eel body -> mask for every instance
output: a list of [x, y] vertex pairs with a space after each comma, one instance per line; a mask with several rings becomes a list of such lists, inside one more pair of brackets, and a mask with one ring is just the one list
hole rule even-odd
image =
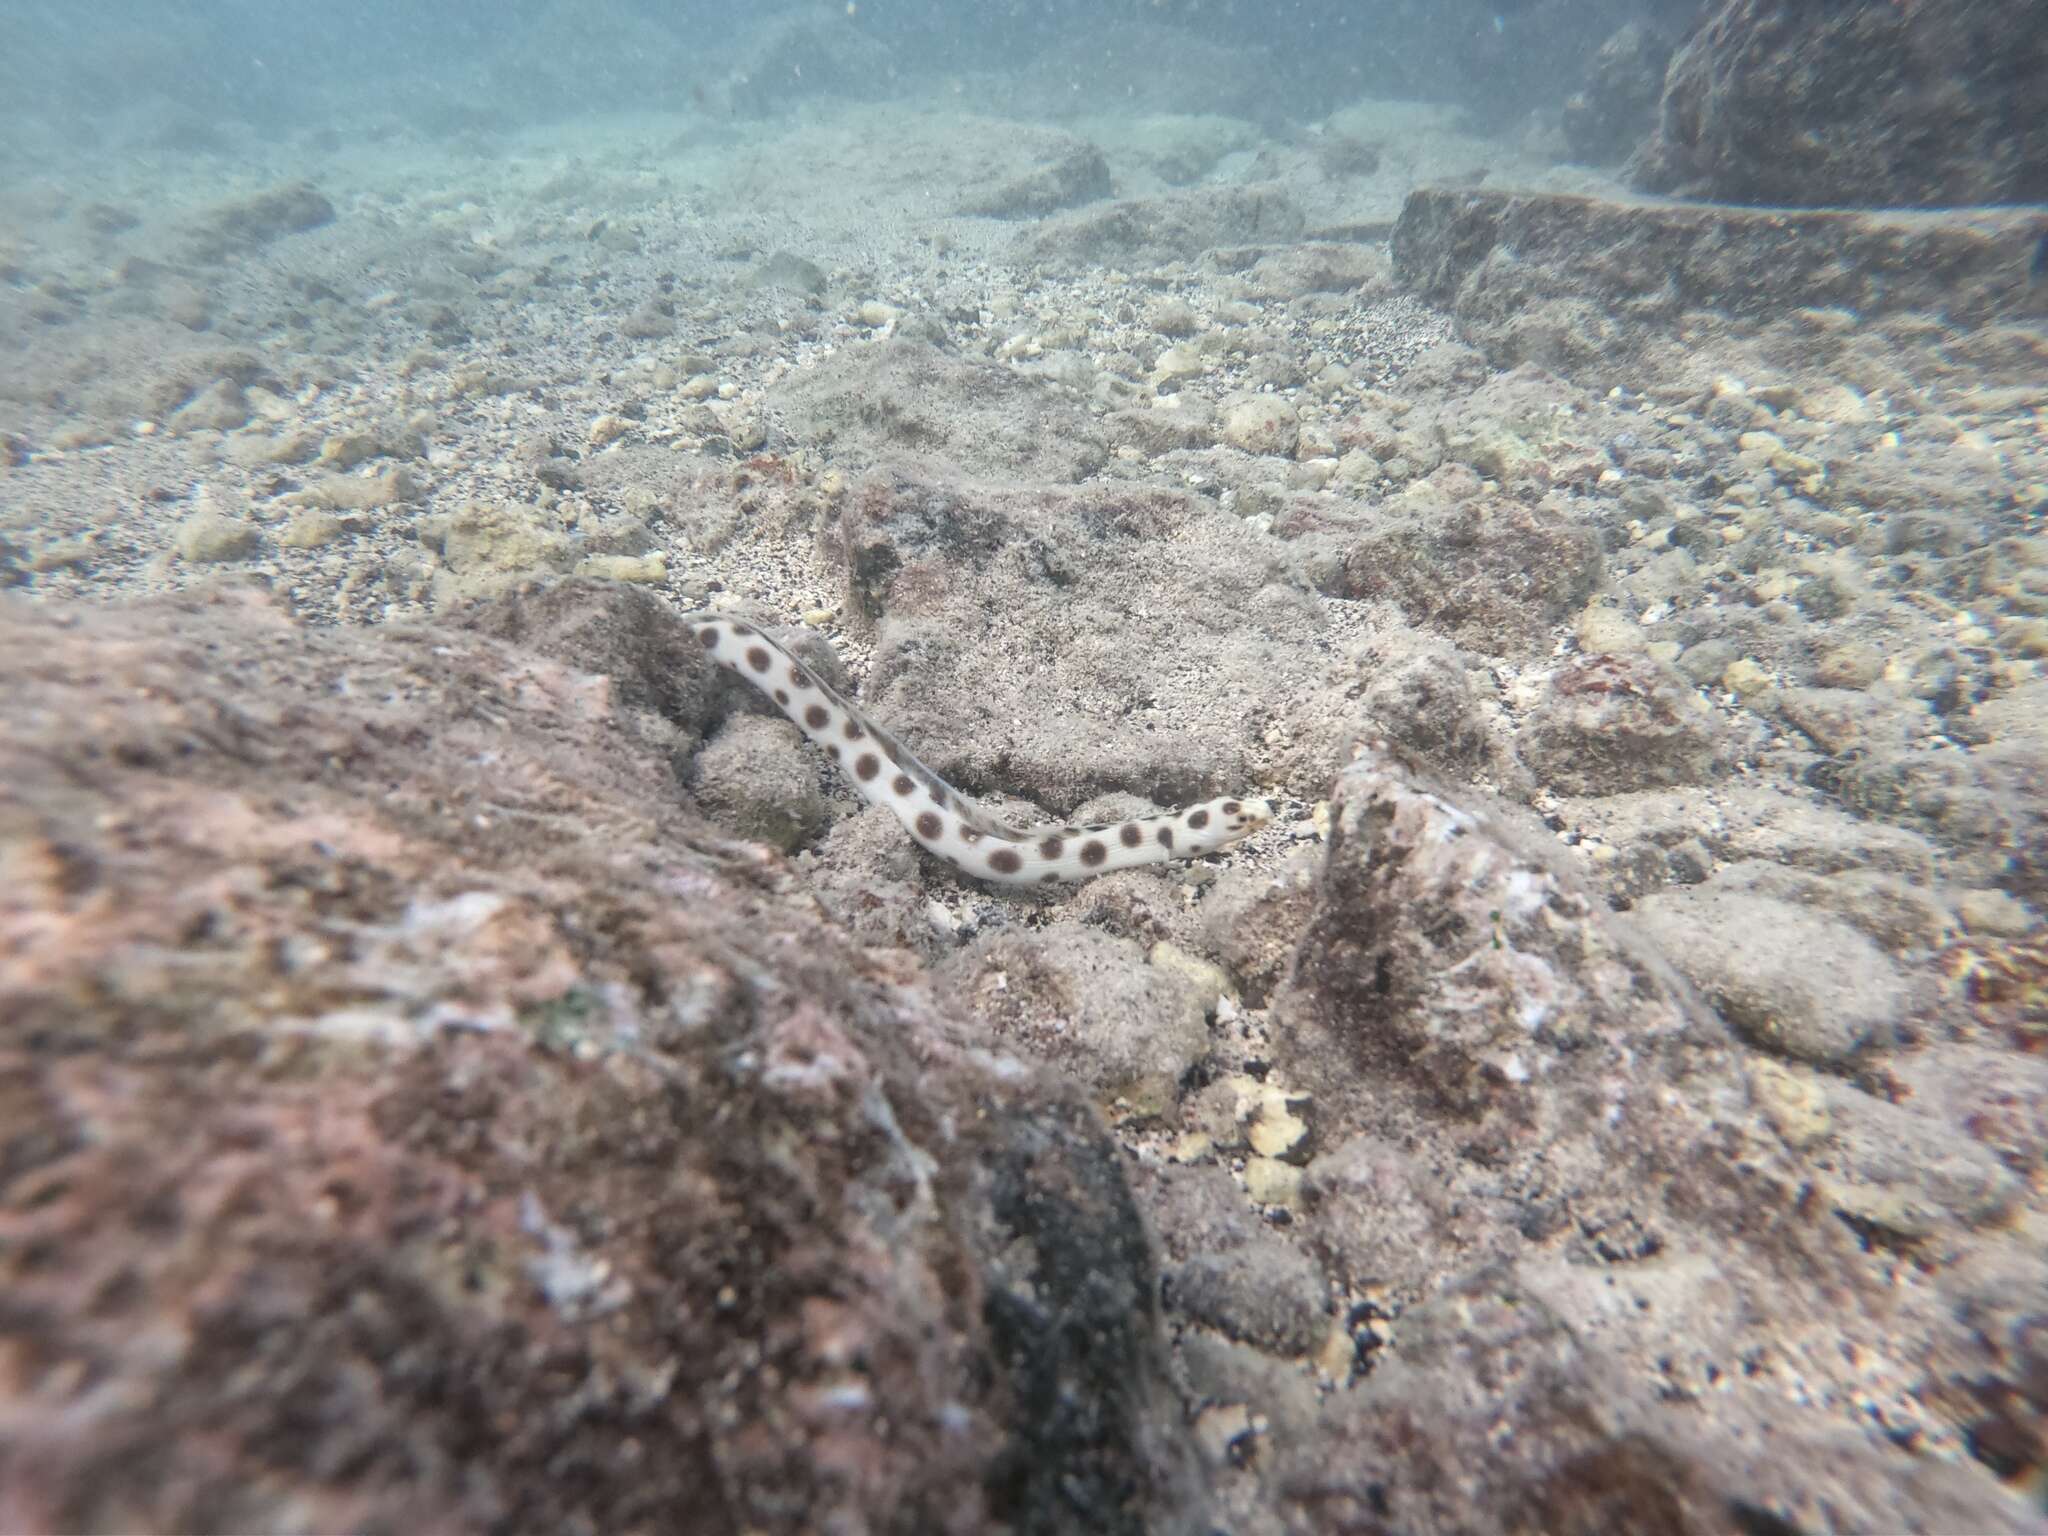
[[688, 621], [709, 658], [752, 684], [836, 762], [866, 800], [889, 809], [920, 846], [972, 877], [1013, 885], [1082, 881], [1116, 869], [1196, 857], [1248, 835], [1269, 823], [1273, 810], [1265, 799], [1217, 798], [1171, 812], [1106, 824], [1012, 827], [942, 779], [813, 672], [752, 624], [698, 615]]

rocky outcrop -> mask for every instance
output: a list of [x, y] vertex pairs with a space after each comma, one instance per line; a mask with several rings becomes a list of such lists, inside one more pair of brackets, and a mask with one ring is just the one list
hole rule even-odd
[[2043, 302], [2028, 270], [2035, 248], [2048, 232], [2048, 217], [2031, 210], [1977, 210], [1959, 215], [1668, 205], [1541, 194], [1421, 188], [1408, 197], [1391, 241], [1397, 278], [1457, 317], [1465, 334], [1500, 363], [1531, 359], [1553, 366], [1617, 359], [1699, 311], [1755, 324], [1808, 307], [1840, 307], [1865, 324], [1886, 316], [1921, 312], [1962, 327], [2029, 319]]
[[1668, 40], [1642, 22], [1630, 22], [1616, 31], [1595, 54], [1583, 86], [1566, 101], [1561, 117], [1561, 127], [1574, 156], [1590, 164], [1609, 164], [1625, 159], [1653, 126], [1671, 50]]
[[1115, 1149], [1085, 1107], [942, 1014], [899, 960], [853, 948], [775, 861], [680, 810], [670, 752], [692, 742], [703, 695], [648, 674], [706, 666], [676, 621], [585, 587], [475, 626], [610, 653], [608, 678], [457, 628], [310, 633], [253, 593], [84, 612], [0, 604], [0, 650], [12, 658], [0, 740], [0, 1256], [4, 1504], [20, 1529], [1182, 1530], [1200, 1493], [1157, 1328], [1158, 1276]]
[[1727, 202], [1803, 206], [1939, 206], [2048, 201], [2048, 115], [2041, 110], [2042, 81], [2048, 78], [2048, 4], [2041, 0], [1955, 0], [1940, 5], [1881, 0], [1818, 7], [1795, 0], [1723, 0], [1680, 48], [1669, 66], [1658, 130], [1633, 163], [1634, 180], [1647, 189]]

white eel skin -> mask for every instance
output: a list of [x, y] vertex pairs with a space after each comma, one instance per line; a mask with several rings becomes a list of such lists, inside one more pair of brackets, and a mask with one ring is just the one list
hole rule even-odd
[[1263, 799], [1219, 798], [1164, 814], [1088, 826], [1051, 824], [1029, 829], [1013, 828], [948, 784], [809, 669], [755, 627], [742, 622], [698, 615], [688, 621], [709, 658], [759, 689], [838, 765], [866, 799], [891, 811], [920, 846], [972, 877], [1013, 885], [1082, 881], [1118, 869], [1197, 857], [1253, 833], [1270, 822], [1273, 807]]

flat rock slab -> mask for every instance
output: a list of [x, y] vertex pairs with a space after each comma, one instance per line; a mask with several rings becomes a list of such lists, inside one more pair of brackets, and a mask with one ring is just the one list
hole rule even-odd
[[1808, 305], [1854, 309], [1864, 318], [1900, 311], [1934, 312], [1970, 325], [2042, 313], [2048, 299], [2028, 273], [2037, 243], [2048, 235], [2048, 211], [1992, 208], [1927, 212], [1794, 209], [1605, 200], [1577, 196], [1424, 187], [1410, 193], [1392, 238], [1396, 277], [1424, 297], [1461, 315], [1499, 313], [1507, 299], [1584, 298], [1650, 322], [1701, 307], [1762, 319]]

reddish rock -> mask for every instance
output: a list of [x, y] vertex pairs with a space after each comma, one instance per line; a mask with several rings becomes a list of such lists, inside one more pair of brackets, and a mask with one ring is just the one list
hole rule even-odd
[[[0, 726], [0, 1391], [0, 1523], [13, 1530], [1042, 1531], [1176, 1529], [1197, 1497], [1177, 1403], [1165, 1387], [1152, 1258], [1114, 1150], [1085, 1109], [940, 1014], [900, 961], [851, 947], [774, 859], [722, 837], [681, 807], [658, 716], [633, 719], [626, 685], [454, 628], [309, 633], [257, 596], [233, 593], [102, 611], [0, 604], [0, 651], [12, 658]], [[549, 628], [618, 633], [619, 621], [554, 613]], [[644, 652], [688, 656], [667, 618]]]

